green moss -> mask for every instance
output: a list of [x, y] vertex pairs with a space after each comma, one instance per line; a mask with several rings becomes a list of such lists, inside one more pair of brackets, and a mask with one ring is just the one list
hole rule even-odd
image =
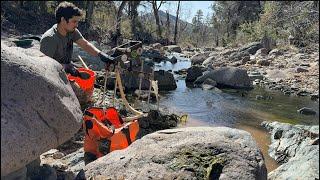
[[219, 177], [222, 171], [222, 169], [227, 160], [221, 155], [223, 154], [214, 154], [212, 150], [206, 149], [202, 150], [189, 148], [186, 148], [181, 150], [178, 154], [176, 154], [174, 159], [170, 165], [169, 166], [170, 170], [177, 171], [182, 170], [194, 172], [195, 176], [199, 179], [210, 179], [213, 177]]

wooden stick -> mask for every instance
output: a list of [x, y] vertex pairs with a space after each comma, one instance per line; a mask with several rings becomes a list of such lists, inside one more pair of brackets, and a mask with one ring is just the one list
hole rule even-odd
[[145, 114], [136, 110], [132, 107], [129, 104], [125, 97], [125, 95], [123, 91], [123, 87], [122, 84], [120, 74], [117, 68], [116, 71], [116, 79], [117, 83], [120, 93], [122, 99], [127, 109], [129, 109], [129, 110], [137, 115]]
[[90, 69], [88, 67], [83, 60], [79, 54], [78, 57], [86, 69]]

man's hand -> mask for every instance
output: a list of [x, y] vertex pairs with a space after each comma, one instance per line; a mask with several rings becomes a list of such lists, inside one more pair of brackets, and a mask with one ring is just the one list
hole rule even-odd
[[74, 66], [70, 65], [71, 66], [66, 66], [65, 68], [65, 72], [68, 73], [69, 73], [73, 76], [75, 77], [79, 77], [80, 75], [80, 73]]
[[101, 51], [100, 50], [99, 54], [98, 54], [102, 62], [103, 61], [105, 63], [111, 65], [109, 64], [114, 64], [115, 62], [114, 58], [108, 55]]

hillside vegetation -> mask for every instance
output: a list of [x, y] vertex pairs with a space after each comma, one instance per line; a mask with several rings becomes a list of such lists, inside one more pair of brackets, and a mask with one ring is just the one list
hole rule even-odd
[[[152, 43], [159, 42], [163, 44], [178, 44], [182, 46], [208, 47], [221, 46], [235, 46], [242, 45], [249, 42], [261, 40], [264, 37], [272, 38], [278, 45], [292, 41], [297, 46], [307, 46], [311, 44], [319, 42], [319, 1], [221, 1], [213, 2], [211, 7], [212, 11], [212, 16], [205, 16], [200, 8], [193, 18], [192, 23], [188, 23], [175, 17], [181, 15], [181, 8], [173, 12], [164, 12], [159, 10], [160, 6], [168, 2], [162, 1], [71, 1], [85, 11], [85, 16], [79, 26], [79, 28], [86, 38], [113, 46], [121, 43], [123, 39], [131, 39], [140, 40], [147, 44]], [[18, 1], [16, 2], [1, 2], [1, 19], [2, 31], [14, 33], [17, 31], [25, 33], [42, 34], [55, 23], [54, 14], [54, 9], [58, 5], [59, 1]], [[141, 6], [150, 8], [150, 13], [144, 14], [137, 9]], [[183, 5], [183, 1], [170, 2], [173, 3], [179, 3]]]

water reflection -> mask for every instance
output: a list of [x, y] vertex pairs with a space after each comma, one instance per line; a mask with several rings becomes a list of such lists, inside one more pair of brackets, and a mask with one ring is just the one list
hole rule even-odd
[[[319, 102], [312, 101], [307, 97], [286, 96], [277, 91], [268, 91], [263, 88], [255, 88], [250, 91], [245, 91], [230, 89], [223, 89], [222, 92], [212, 91], [214, 90], [206, 91], [199, 88], [194, 88], [187, 86], [184, 80], [176, 77], [179, 75], [174, 75], [177, 80], [177, 89], [169, 92], [160, 92], [160, 107], [168, 109], [168, 110], [177, 114], [188, 114], [188, 121], [186, 126], [224, 126], [237, 128], [245, 130], [251, 134], [261, 149], [264, 156], [267, 168], [269, 172], [278, 167], [278, 165], [268, 154], [268, 147], [270, 143], [270, 138], [269, 133], [260, 126], [262, 121], [274, 121], [287, 122], [296, 124], [319, 125]], [[170, 62], [160, 63], [155, 66], [155, 70], [169, 70], [176, 71], [191, 67], [191, 62], [185, 59], [180, 58], [176, 55], [179, 63], [171, 64]], [[306, 116], [297, 113], [297, 110], [303, 107], [308, 107], [313, 109], [317, 112], [317, 116]], [[272, 100], [257, 100], [256, 95], [271, 96]]]

